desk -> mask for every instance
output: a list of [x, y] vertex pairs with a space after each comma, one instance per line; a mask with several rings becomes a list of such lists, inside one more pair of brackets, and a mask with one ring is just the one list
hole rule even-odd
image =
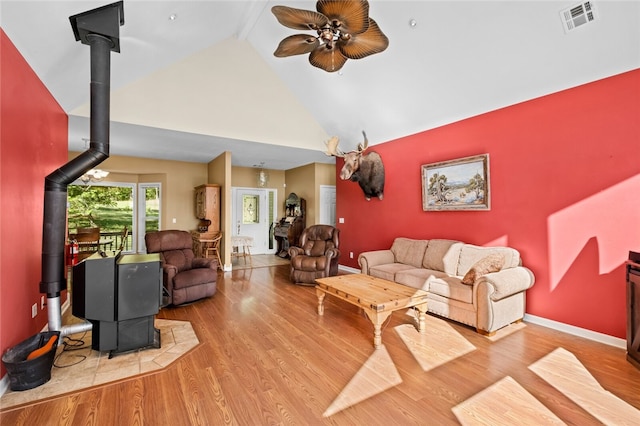
[[[253, 238], [246, 236], [231, 236], [231, 244], [232, 248], [231, 253], [231, 257], [238, 257], [243, 256], [246, 265], [246, 258], [248, 254], [249, 258], [251, 266], [252, 264], [250, 248], [253, 244]], [[242, 248], [242, 251], [239, 249]]]

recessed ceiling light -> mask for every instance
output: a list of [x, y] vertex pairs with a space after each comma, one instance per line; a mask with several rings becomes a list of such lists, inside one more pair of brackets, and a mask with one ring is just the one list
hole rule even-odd
[[177, 14], [173, 13], [175, 14], [171, 14], [168, 19], [171, 21], [175, 21], [177, 18]]
[[415, 28], [417, 25], [417, 21], [414, 19], [410, 19], [409, 21], [409, 25], [411, 28]]

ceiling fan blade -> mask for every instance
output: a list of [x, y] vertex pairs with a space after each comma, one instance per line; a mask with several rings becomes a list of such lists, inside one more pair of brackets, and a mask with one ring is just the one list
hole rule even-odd
[[322, 69], [328, 72], [334, 72], [340, 70], [346, 61], [348, 59], [342, 55], [338, 49], [328, 49], [324, 46], [320, 46], [311, 52], [309, 58], [309, 62], [314, 66]]
[[340, 31], [350, 34], [357, 34], [362, 33], [367, 30], [369, 23], [368, 14], [369, 16], [369, 4], [367, 0], [319, 0], [317, 3], [317, 11], [329, 18], [330, 22], [337, 21], [340, 23]]
[[319, 46], [320, 42], [317, 38], [311, 35], [303, 34], [297, 34], [285, 38], [280, 43], [274, 53], [274, 56], [279, 57], [284, 57], [301, 54], [309, 53]]
[[338, 48], [343, 55], [350, 59], [360, 59], [373, 54], [382, 52], [388, 47], [389, 41], [385, 34], [381, 31], [376, 22], [371, 18], [368, 30], [361, 34], [353, 34], [351, 38], [346, 40], [339, 40], [337, 43]]
[[320, 13], [313, 11], [292, 8], [285, 6], [275, 6], [270, 9], [280, 23], [285, 26], [293, 29], [306, 30], [316, 30], [328, 24], [329, 22], [328, 18]]

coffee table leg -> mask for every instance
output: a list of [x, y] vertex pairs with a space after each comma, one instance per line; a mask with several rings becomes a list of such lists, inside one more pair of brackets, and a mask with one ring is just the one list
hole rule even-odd
[[368, 316], [374, 326], [374, 346], [376, 350], [382, 345], [381, 338], [381, 327], [390, 315], [391, 315], [392, 311], [384, 312], [378, 312], [370, 310], [366, 310]]
[[325, 292], [319, 289], [316, 289], [316, 293], [318, 298], [318, 306], [317, 311], [318, 309], [318, 315], [323, 315], [324, 311], [323, 301], [326, 294]]
[[419, 311], [418, 326], [418, 331], [423, 334], [426, 330], [426, 323], [425, 325], [426, 319], [427, 303], [423, 303], [414, 307]]

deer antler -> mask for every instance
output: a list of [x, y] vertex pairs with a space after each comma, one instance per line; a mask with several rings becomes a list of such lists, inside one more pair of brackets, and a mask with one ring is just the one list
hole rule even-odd
[[345, 153], [338, 149], [339, 139], [338, 137], [334, 136], [324, 143], [327, 147], [327, 151], [325, 153], [326, 155], [331, 156], [340, 157], [344, 157]]
[[362, 131], [364, 138], [364, 139], [363, 143], [360, 143], [359, 142], [357, 151], [360, 153], [364, 152], [367, 149], [368, 145], [368, 139], [364, 130]]

